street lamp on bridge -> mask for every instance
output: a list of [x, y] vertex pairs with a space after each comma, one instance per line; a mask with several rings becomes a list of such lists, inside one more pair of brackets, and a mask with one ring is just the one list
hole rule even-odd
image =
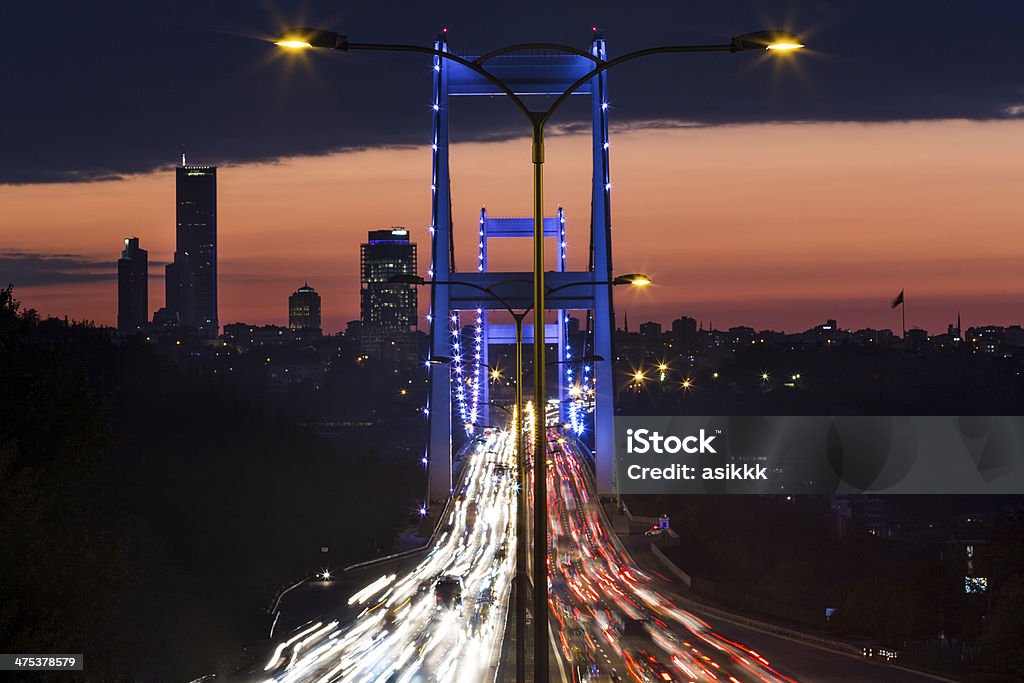
[[[777, 30], [760, 31], [738, 35], [725, 44], [662, 46], [638, 50], [607, 60], [574, 47], [559, 44], [539, 43], [513, 45], [498, 49], [471, 60], [440, 49], [417, 45], [350, 42], [346, 36], [335, 32], [312, 28], [290, 28], [273, 41], [280, 47], [297, 50], [316, 48], [350, 51], [410, 52], [429, 55], [459, 64], [480, 76], [509, 98], [527, 120], [531, 129], [533, 177], [533, 310], [543, 323], [546, 291], [544, 281], [543, 165], [545, 160], [544, 132], [547, 123], [566, 100], [582, 86], [611, 68], [645, 56], [673, 53], [734, 52], [764, 50], [781, 55], [805, 46], [792, 32]], [[547, 50], [581, 57], [592, 62], [592, 68], [557, 95], [544, 110], [532, 110], [509, 83], [487, 70], [485, 63], [498, 57], [531, 49]], [[546, 569], [547, 546], [546, 509], [546, 459], [538, 456], [534, 484], [535, 515], [534, 554], [535, 575], [534, 610], [536, 622], [534, 641], [535, 681], [547, 681], [549, 674], [547, 639], [548, 603]], [[545, 401], [545, 344], [534, 343], [534, 398], [536, 405], [543, 406]], [[536, 431], [534, 447], [537, 453], [543, 453], [547, 447], [543, 429]], [[517, 665], [517, 680], [524, 681], [525, 674], [521, 661]]]

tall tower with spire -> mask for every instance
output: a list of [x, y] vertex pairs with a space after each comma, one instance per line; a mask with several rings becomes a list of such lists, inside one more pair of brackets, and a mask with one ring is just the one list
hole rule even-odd
[[182, 154], [182, 165], [176, 168], [176, 246], [173, 262], [166, 267], [166, 307], [176, 312], [181, 326], [194, 328], [202, 337], [215, 338], [219, 332], [217, 282], [217, 183], [216, 166], [187, 166], [183, 147]]

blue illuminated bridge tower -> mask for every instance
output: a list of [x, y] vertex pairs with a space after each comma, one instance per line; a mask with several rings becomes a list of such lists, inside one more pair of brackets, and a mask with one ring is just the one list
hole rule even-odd
[[[469, 432], [489, 422], [487, 359], [489, 345], [514, 343], [513, 325], [490, 324], [488, 311], [505, 310], [502, 304], [463, 282], [494, 289], [517, 311], [532, 306], [532, 271], [498, 273], [488, 268], [489, 240], [504, 238], [532, 238], [533, 218], [491, 217], [482, 209], [477, 226], [478, 252], [470, 270], [455, 271], [449, 161], [449, 98], [455, 96], [490, 96], [503, 94], [484, 77], [457, 63], [439, 56], [434, 58], [432, 221], [431, 279], [455, 284], [431, 286], [430, 319], [430, 356], [453, 358], [451, 364], [429, 364], [428, 427], [428, 457], [431, 500], [445, 500], [452, 490], [452, 423], [460, 424]], [[560, 365], [551, 367], [560, 387], [552, 396], [560, 401], [562, 419], [577, 435], [592, 430], [599, 493], [614, 492], [614, 462], [612, 345], [614, 324], [611, 287], [612, 273], [607, 87], [607, 73], [600, 73], [575, 92], [592, 97], [592, 200], [588, 271], [567, 271], [566, 217], [562, 210], [544, 220], [544, 237], [557, 241], [558, 271], [545, 274], [545, 284], [552, 293], [545, 302], [555, 321], [543, 325], [543, 340], [558, 345]], [[592, 69], [594, 61], [583, 54], [522, 50], [481, 59], [483, 67], [509, 85], [517, 95], [559, 95]], [[585, 349], [569, 347], [567, 331], [570, 311], [586, 311], [593, 328]], [[596, 33], [589, 53], [600, 60], [606, 59], [604, 38]], [[572, 362], [574, 356], [600, 356], [605, 360], [588, 365]], [[524, 344], [534, 343], [534, 326], [524, 326]], [[440, 52], [450, 52], [444, 35], [434, 45]], [[461, 326], [472, 325], [473, 338], [463, 341]]]

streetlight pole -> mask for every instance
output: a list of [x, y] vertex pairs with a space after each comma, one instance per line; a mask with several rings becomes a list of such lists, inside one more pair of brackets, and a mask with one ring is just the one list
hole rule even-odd
[[548, 657], [548, 612], [547, 557], [548, 553], [547, 514], [546, 405], [545, 363], [546, 343], [544, 265], [543, 196], [544, 131], [545, 115], [531, 111], [532, 134], [534, 253], [533, 303], [534, 317], [533, 367], [534, 371], [534, 419], [540, 423], [534, 430], [533, 485], [534, 513], [533, 552], [534, 581], [533, 592], [535, 681], [547, 681], [549, 672]]
[[[727, 44], [654, 47], [631, 52], [609, 61], [570, 46], [542, 43], [515, 45], [490, 52], [472, 61], [439, 49], [415, 45], [364, 43], [350, 43], [346, 36], [334, 32], [310, 28], [294, 28], [283, 32], [274, 43], [290, 49], [323, 48], [345, 51], [356, 50], [421, 53], [458, 63], [484, 78], [503, 94], [509, 97], [530, 122], [532, 139], [534, 248], [533, 305], [535, 326], [534, 361], [535, 371], [534, 400], [541, 423], [535, 431], [534, 450], [534, 490], [535, 518], [534, 550], [535, 682], [546, 681], [549, 676], [548, 654], [546, 633], [548, 617], [547, 586], [546, 451], [546, 406], [544, 314], [545, 310], [543, 198], [544, 127], [560, 106], [583, 85], [612, 67], [638, 58], [657, 54], [707, 52], [734, 52], [752, 50], [788, 51], [804, 47], [797, 37], [788, 31], [772, 30], [743, 34], [735, 37]], [[531, 49], [544, 49], [581, 56], [594, 62], [593, 68], [558, 95], [547, 109], [542, 111], [532, 111], [510, 85], [487, 70], [484, 65], [488, 60], [505, 54]]]

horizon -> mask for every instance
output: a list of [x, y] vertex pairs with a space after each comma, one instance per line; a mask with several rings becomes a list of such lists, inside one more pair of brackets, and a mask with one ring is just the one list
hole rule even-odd
[[[1024, 139], [1024, 121], [752, 124], [691, 128], [633, 128], [613, 135], [612, 180], [616, 272], [645, 272], [656, 282], [642, 292], [616, 291], [616, 309], [646, 320], [665, 320], [666, 310], [689, 311], [690, 317], [764, 329], [806, 329], [831, 317], [851, 328], [901, 328], [888, 305], [901, 288], [908, 292], [908, 328], [943, 329], [960, 312], [967, 326], [1019, 324], [1024, 283], [1014, 276], [1024, 250], [1012, 247], [1022, 211], [1012, 203], [1014, 178], [1020, 164], [1006, 142]], [[426, 276], [429, 247], [429, 148], [386, 148], [220, 166], [218, 192], [219, 319], [262, 325], [286, 319], [287, 296], [307, 278], [323, 297], [325, 332], [358, 318], [358, 247], [370, 230], [399, 224], [421, 248], [418, 270]], [[174, 250], [174, 181], [169, 168], [104, 182], [0, 186], [5, 241], [0, 263], [24, 303], [42, 313], [112, 324], [116, 313], [116, 261], [125, 236], [137, 236], [151, 258], [149, 315], [163, 305], [162, 268]], [[517, 139], [497, 142], [452, 144], [456, 259], [473, 253], [472, 229], [481, 204], [493, 215], [527, 215], [528, 164], [521, 162], [527, 141]], [[547, 213], [566, 207], [570, 268], [584, 268], [586, 224], [589, 208], [583, 134], [563, 134], [550, 139]], [[492, 252], [492, 268], [529, 270], [529, 252], [521, 245], [503, 245]], [[765, 154], [738, 169], [732, 159], [756, 140]], [[695, 226], [680, 239], [681, 226]]]

